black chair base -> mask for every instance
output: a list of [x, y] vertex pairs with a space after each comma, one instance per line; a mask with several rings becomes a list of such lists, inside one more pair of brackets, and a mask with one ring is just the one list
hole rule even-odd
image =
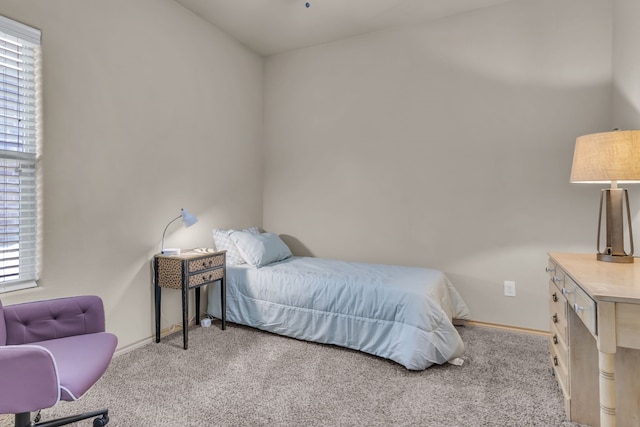
[[97, 417], [93, 421], [93, 427], [102, 427], [107, 425], [109, 421], [108, 410], [104, 409], [105, 410], [99, 410], [62, 418], [52, 420], [43, 422], [38, 422], [39, 418], [39, 413], [34, 422], [31, 421], [31, 413], [29, 412], [15, 414], [15, 427], [56, 427], [65, 425], [90, 418]]

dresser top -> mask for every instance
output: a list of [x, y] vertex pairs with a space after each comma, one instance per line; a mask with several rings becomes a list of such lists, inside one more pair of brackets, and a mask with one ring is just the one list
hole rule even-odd
[[640, 260], [634, 263], [627, 264], [598, 261], [595, 254], [549, 253], [550, 258], [556, 262], [568, 275], [596, 300], [633, 303], [640, 304]]

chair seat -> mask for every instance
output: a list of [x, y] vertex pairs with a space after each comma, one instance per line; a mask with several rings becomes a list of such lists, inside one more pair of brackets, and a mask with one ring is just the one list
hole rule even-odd
[[102, 375], [108, 367], [117, 344], [117, 337], [111, 333], [102, 332], [42, 341], [31, 343], [43, 347], [51, 352], [56, 362], [60, 386], [60, 400], [73, 401], [81, 397]]

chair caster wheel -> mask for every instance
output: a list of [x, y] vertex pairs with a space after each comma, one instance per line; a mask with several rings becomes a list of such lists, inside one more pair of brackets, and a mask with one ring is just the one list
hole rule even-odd
[[103, 415], [103, 416], [99, 418], [95, 418], [93, 421], [93, 427], [103, 427], [107, 425], [109, 421], [109, 417], [107, 415]]

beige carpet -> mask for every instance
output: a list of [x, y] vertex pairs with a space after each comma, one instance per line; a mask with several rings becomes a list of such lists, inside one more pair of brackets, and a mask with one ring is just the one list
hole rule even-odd
[[[188, 351], [181, 350], [182, 333], [171, 335], [158, 344], [153, 343], [116, 358], [103, 378], [78, 402], [60, 404], [54, 408], [43, 411], [43, 419], [104, 407], [110, 408], [111, 427], [146, 426], [411, 426], [576, 426], [565, 419], [560, 392], [550, 372], [547, 340], [543, 337], [475, 326], [458, 327], [466, 345], [464, 366], [434, 366], [424, 371], [412, 372], [393, 362], [351, 350], [299, 341], [232, 324], [223, 332], [216, 320], [210, 328], [193, 327], [190, 331], [190, 347]], [[77, 425], [91, 426], [91, 420]]]

